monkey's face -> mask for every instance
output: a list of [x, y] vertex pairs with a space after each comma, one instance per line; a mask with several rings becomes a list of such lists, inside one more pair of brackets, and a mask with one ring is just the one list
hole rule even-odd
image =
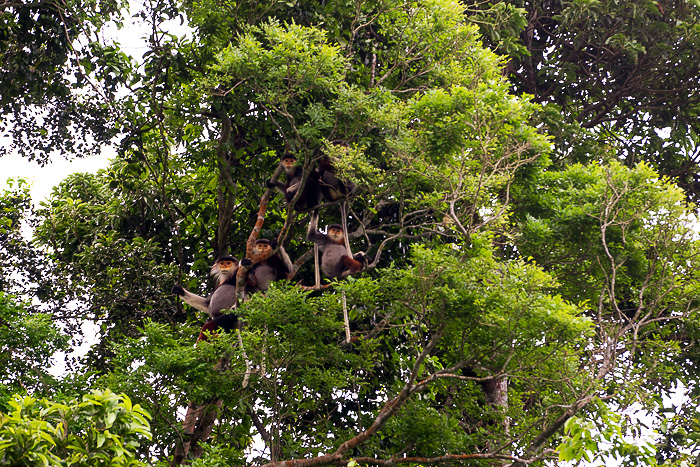
[[330, 238], [334, 243], [342, 243], [344, 238], [343, 231], [344, 230], [334, 227], [328, 229], [328, 235]]
[[270, 244], [266, 243], [260, 243], [255, 245], [254, 250], [254, 262], [258, 262], [262, 261], [266, 259], [271, 255], [272, 249]]
[[270, 251], [271, 249], [270, 245], [265, 243], [263, 243], [255, 245], [256, 253], [257, 254], [264, 254]]
[[238, 263], [230, 260], [219, 260], [212, 266], [211, 273], [218, 280], [218, 284], [224, 282], [236, 274], [238, 267]]
[[284, 171], [288, 174], [289, 174], [293, 173], [295, 169], [294, 167], [296, 160], [295, 158], [287, 157], [286, 157], [281, 160]]
[[223, 260], [218, 262], [219, 268], [221, 272], [227, 272], [234, 268], [234, 262], [232, 261], [227, 260]]

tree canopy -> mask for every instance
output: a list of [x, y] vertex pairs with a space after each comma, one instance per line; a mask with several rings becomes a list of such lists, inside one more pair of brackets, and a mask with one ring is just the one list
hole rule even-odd
[[[698, 3], [690, 1], [564, 2], [347, 1], [335, 2], [176, 0], [144, 4], [136, 15], [151, 28], [145, 55], [131, 58], [101, 32], [106, 25], [123, 20], [116, 3], [0, 3], [0, 108], [15, 151], [44, 163], [53, 152], [76, 158], [114, 140], [118, 156], [96, 174], [75, 173], [61, 182], [46, 202], [33, 207], [23, 180], [0, 194], [0, 328], [3, 368], [0, 383], [0, 459], [7, 464], [164, 465], [450, 465], [549, 465], [567, 461], [616, 462], [626, 465], [687, 465], [699, 455], [700, 423], [695, 410], [700, 259], [697, 212]], [[206, 317], [170, 292], [175, 284], [206, 298], [216, 285], [209, 273], [215, 258], [255, 259], [252, 244], [265, 237], [292, 257], [292, 272], [263, 292], [244, 293], [252, 268], [242, 260], [237, 278], [239, 330], [196, 341]], [[351, 250], [367, 258], [362, 271], [343, 278], [316, 278], [315, 249], [306, 232], [315, 210], [323, 226], [346, 223]], [[295, 154], [301, 185], [312, 186], [325, 162], [353, 189], [347, 198], [296, 211], [273, 186], [286, 184], [280, 159]], [[191, 29], [182, 37], [167, 29], [167, 21], [178, 18]], [[59, 376], [52, 368], [52, 355], [68, 364]], [[628, 418], [635, 410], [644, 412], [644, 426]], [[72, 351], [84, 346], [90, 350], [74, 358]]]
[[630, 167], [644, 161], [650, 164], [661, 174], [672, 178], [694, 202], [698, 202], [698, 80], [700, 28], [700, 10], [694, 1], [588, 1], [545, 1], [528, 2], [514, 1], [498, 2], [486, 12], [481, 2], [468, 2], [469, 8], [478, 11], [481, 32], [492, 48], [508, 53], [509, 62], [505, 69], [518, 94], [527, 93], [544, 106], [543, 122], [557, 147], [557, 159], [562, 164], [593, 161], [610, 148]]

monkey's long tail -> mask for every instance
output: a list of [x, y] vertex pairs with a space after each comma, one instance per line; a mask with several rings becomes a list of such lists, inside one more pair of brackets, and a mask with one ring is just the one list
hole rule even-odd
[[237, 327], [236, 331], [239, 344], [241, 348], [243, 357], [246, 365], [246, 370], [242, 384], [243, 388], [247, 387], [249, 378], [252, 371], [251, 364], [249, 360], [243, 344], [242, 337], [239, 329]]

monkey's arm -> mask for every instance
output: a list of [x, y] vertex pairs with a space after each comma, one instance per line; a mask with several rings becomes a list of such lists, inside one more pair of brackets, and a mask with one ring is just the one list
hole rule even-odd
[[285, 268], [286, 268], [286, 272], [284, 274], [285, 278], [293, 271], [293, 267], [294, 267], [291, 260], [290, 259], [283, 246], [280, 246], [277, 253], [279, 257], [282, 261]]
[[209, 312], [210, 297], [205, 298], [192, 293], [180, 286], [177, 285], [172, 288], [172, 293], [181, 297], [184, 302], [198, 310], [207, 313]]
[[282, 195], [286, 194], [288, 187], [288, 185], [279, 181], [273, 181], [272, 179], [268, 179], [265, 185], [269, 188], [276, 188]]
[[296, 179], [295, 177], [286, 188], [287, 189], [283, 192], [286, 194], [287, 193], [295, 193], [298, 191], [301, 184], [301, 179]]
[[318, 212], [314, 212], [311, 216], [311, 218], [307, 234], [307, 241], [309, 241], [317, 244], [320, 246], [324, 246], [332, 242], [328, 237], [328, 236], [318, 231], [317, 224], [318, 226]]

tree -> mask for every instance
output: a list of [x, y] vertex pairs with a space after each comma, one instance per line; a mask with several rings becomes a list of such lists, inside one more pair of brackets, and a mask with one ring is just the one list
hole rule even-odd
[[60, 332], [47, 314], [29, 314], [26, 308], [14, 302], [10, 297], [0, 292], [0, 340], [3, 344], [0, 348], [0, 361], [2, 368], [0, 375], [0, 403], [4, 409], [11, 395], [27, 392], [41, 394], [56, 390], [56, 379], [47, 371], [52, 364], [52, 357], [56, 352], [68, 350], [68, 337]]
[[700, 91], [696, 77], [698, 73], [697, 49], [700, 38], [700, 9], [695, 1], [548, 1], [499, 1], [487, 9], [480, 2], [468, 2], [469, 16], [480, 26], [491, 48], [508, 55], [510, 60], [504, 70], [519, 93], [526, 93], [545, 106], [542, 118], [555, 142], [555, 158], [564, 166], [569, 163], [596, 160], [612, 148], [614, 156], [624, 159], [629, 167], [644, 161], [676, 181], [694, 202], [698, 201], [698, 107]]
[[[118, 50], [118, 46], [101, 42], [98, 35], [100, 28], [113, 18], [120, 27], [119, 13], [124, 4], [117, 1], [36, 1], [30, 2], [3, 0], [0, 5], [0, 98], [1, 134], [8, 137], [12, 143], [0, 148], [0, 157], [12, 151], [44, 165], [52, 153], [61, 152], [80, 156], [99, 152], [101, 146], [115, 135], [115, 109], [113, 105], [115, 94], [130, 66], [127, 56]], [[76, 138], [75, 134], [87, 137]]]
[[[615, 408], [626, 408], [634, 401], [654, 413], [664, 404], [656, 398], [648, 399], [644, 394], [665, 392], [672, 381], [689, 382], [694, 379], [695, 365], [686, 355], [692, 355], [696, 312], [695, 298], [698, 292], [696, 270], [685, 266], [694, 262], [698, 255], [694, 214], [684, 205], [682, 193], [643, 163], [630, 170], [616, 163], [605, 166], [571, 166], [567, 170], [546, 175], [532, 189], [527, 218], [522, 221], [522, 235], [519, 250], [559, 278], [561, 285], [558, 289], [565, 299], [581, 301], [596, 324], [598, 352], [594, 352], [597, 384], [606, 390]], [[681, 443], [689, 442], [693, 446], [692, 438], [685, 438]], [[559, 243], [560, 234], [568, 239]]]
[[[41, 252], [35, 250], [30, 243], [22, 235], [23, 224], [32, 222], [33, 210], [26, 181], [20, 179], [16, 181], [16, 185], [11, 181], [9, 190], [4, 190], [0, 198], [0, 211], [2, 215], [0, 222], [0, 283], [0, 291], [8, 293], [21, 291], [28, 294], [30, 288], [26, 284], [32, 281], [38, 283], [41, 272], [40, 264], [42, 257]], [[36, 226], [29, 224], [30, 228]]]
[[[678, 380], [691, 383], [695, 365], [692, 355], [697, 313], [697, 239], [683, 193], [649, 164], [615, 163], [614, 150], [597, 141], [596, 129], [554, 114], [549, 101], [516, 95], [502, 72], [507, 62], [482, 46], [474, 20], [501, 12], [509, 28], [517, 30], [520, 9], [494, 6], [479, 16], [450, 0], [302, 4], [270, 0], [236, 5], [217, 1], [152, 4], [144, 14], [155, 30], [143, 67], [133, 68], [130, 91], [118, 104], [124, 123], [119, 155], [109, 168], [95, 175], [76, 174], [65, 180], [38, 214], [37, 243], [49, 252], [57, 292], [79, 301], [72, 313], [57, 308], [56, 318], [93, 320], [102, 326], [86, 366], [97, 373], [90, 384], [126, 394], [153, 415], [153, 442], [139, 447], [139, 455], [176, 463], [194, 460], [197, 465], [250, 461], [256, 465], [435, 464], [469, 463], [534, 464], [591, 456], [596, 431], [620, 441], [629, 429], [614, 412], [641, 402], [657, 416], [661, 396]], [[369, 259], [366, 271], [344, 280], [316, 284], [306, 232], [309, 212], [291, 210], [266, 182], [280, 178], [279, 158], [289, 151], [298, 156], [306, 181], [322, 157], [330, 158], [340, 177], [358, 185], [349, 200], [347, 221], [353, 252], [364, 251]], [[254, 239], [276, 237], [295, 260], [292, 284], [280, 284], [240, 302], [235, 312], [245, 325], [240, 332], [192, 345], [202, 323], [169, 293], [174, 282], [207, 295], [207, 269], [215, 257], [225, 253], [250, 258]], [[161, 20], [186, 13], [195, 34], [183, 39], [158, 33]], [[572, 142], [588, 141], [590, 153], [568, 154], [557, 121], [571, 129]], [[621, 441], [610, 454], [649, 463], [660, 450], [640, 455]], [[324, 224], [341, 221], [338, 202], [318, 206]], [[180, 424], [188, 404], [198, 410], [195, 431], [185, 433]], [[514, 39], [503, 49], [514, 55], [525, 51]], [[244, 285], [246, 268], [241, 267], [238, 286]], [[485, 32], [495, 39], [498, 22]], [[351, 339], [345, 338], [345, 312]]]

